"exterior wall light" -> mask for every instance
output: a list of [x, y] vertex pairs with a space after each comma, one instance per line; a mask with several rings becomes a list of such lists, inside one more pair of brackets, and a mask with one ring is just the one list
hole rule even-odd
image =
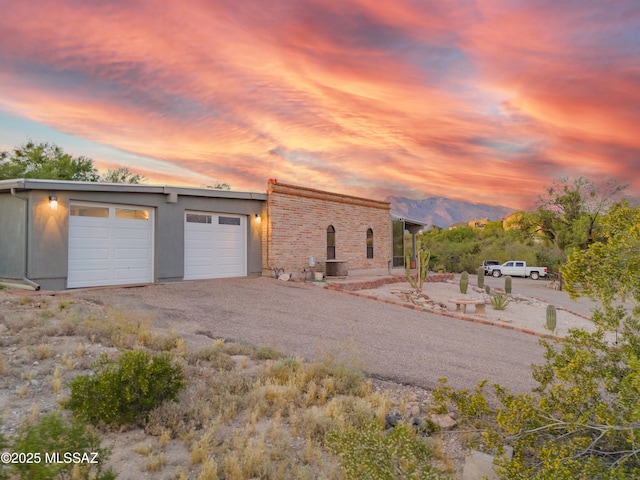
[[51, 196], [49, 196], [49, 205], [52, 210], [57, 210], [58, 205], [57, 196], [53, 195]]
[[260, 223], [261, 222], [261, 218], [260, 214], [255, 213], [257, 214], [255, 214], [255, 219], [257, 223]]

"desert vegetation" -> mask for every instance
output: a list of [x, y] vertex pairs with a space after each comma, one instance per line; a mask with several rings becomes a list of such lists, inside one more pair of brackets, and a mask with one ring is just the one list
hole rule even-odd
[[[591, 318], [597, 328], [592, 334], [580, 329], [571, 330], [567, 336], [557, 341], [541, 340], [545, 350], [545, 363], [533, 367], [532, 375], [538, 385], [529, 393], [515, 395], [499, 385], [493, 385], [493, 397], [498, 399], [497, 405], [493, 406], [487, 401], [486, 382], [480, 382], [473, 392], [452, 390], [444, 379], [433, 395], [442, 410], [457, 409], [464, 425], [476, 431], [476, 448], [496, 454], [496, 463], [501, 477], [509, 479], [573, 479], [578, 478], [623, 479], [640, 477], [640, 410], [637, 405], [640, 394], [640, 265], [637, 253], [640, 248], [640, 209], [623, 202], [611, 208], [601, 220], [601, 238], [570, 254], [563, 270], [566, 288], [571, 296], [587, 295], [599, 303]], [[555, 307], [547, 309], [547, 329], [555, 329]], [[606, 341], [607, 335], [615, 332], [615, 343]], [[503, 456], [506, 447], [513, 449], [513, 456]]]
[[[456, 470], [443, 449], [434, 424], [413, 420], [426, 418], [428, 406], [409, 416], [406, 398], [391, 398], [388, 392], [376, 388], [358, 369], [336, 363], [329, 354], [320, 361], [307, 362], [270, 349], [217, 338], [204, 345], [188, 345], [176, 332], [155, 330], [153, 318], [137, 312], [123, 312], [87, 302], [60, 297], [3, 294], [0, 322], [0, 366], [2, 370], [3, 412], [13, 412], [2, 419], [2, 450], [13, 452], [65, 452], [98, 453], [99, 463], [72, 464], [48, 462], [5, 464], [0, 467], [0, 478], [42, 478], [107, 479], [154, 473], [160, 478], [233, 479], [397, 478], [446, 478]], [[386, 430], [389, 412], [397, 412], [400, 420], [394, 429]], [[138, 431], [135, 441], [127, 436]]]
[[523, 260], [532, 265], [544, 265], [557, 273], [564, 258], [554, 245], [528, 233], [518, 229], [505, 230], [501, 221], [491, 223], [482, 229], [474, 229], [470, 227], [460, 227], [450, 230], [430, 229], [418, 235], [418, 241], [421, 247], [431, 251], [430, 269], [434, 271], [443, 270], [449, 272], [477, 272], [479, 266], [485, 259], [495, 259], [501, 262], [514, 259]]
[[[534, 210], [515, 212], [509, 219], [490, 222], [483, 228], [459, 227], [452, 230], [433, 228], [418, 235], [418, 241], [421, 247], [431, 252], [430, 269], [435, 271], [442, 270], [453, 272], [476, 272], [483, 260], [494, 259], [502, 262], [515, 259], [526, 261], [530, 265], [540, 265], [548, 267], [551, 273], [558, 273], [571, 253], [584, 250], [594, 243], [604, 239], [602, 221], [607, 215], [610, 208], [620, 203], [627, 185], [618, 183], [616, 179], [605, 179], [597, 181], [583, 178], [571, 179], [564, 177], [555, 179], [539, 196]], [[410, 240], [404, 243], [410, 245]]]

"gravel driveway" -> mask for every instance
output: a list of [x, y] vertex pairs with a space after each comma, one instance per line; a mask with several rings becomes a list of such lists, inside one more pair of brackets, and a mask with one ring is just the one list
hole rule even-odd
[[133, 288], [119, 288], [73, 291], [72, 295], [120, 309], [156, 314], [156, 327], [174, 329], [191, 344], [209, 344], [212, 338], [218, 337], [273, 347], [284, 353], [310, 359], [333, 355], [340, 361], [356, 366], [373, 376], [432, 389], [439, 377], [447, 376], [452, 387], [471, 388], [485, 377], [491, 383], [499, 383], [517, 392], [528, 391], [532, 385], [530, 365], [543, 362], [543, 349], [539, 346], [537, 337], [421, 312], [324, 289], [314, 284], [283, 282], [268, 278], [254, 277], [186, 282]]

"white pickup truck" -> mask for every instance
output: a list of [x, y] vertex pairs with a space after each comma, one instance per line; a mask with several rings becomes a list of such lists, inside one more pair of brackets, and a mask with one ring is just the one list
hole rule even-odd
[[536, 280], [541, 277], [547, 277], [547, 267], [530, 267], [523, 261], [508, 261], [501, 265], [492, 265], [487, 267], [488, 271], [487, 274], [497, 278], [503, 275], [526, 277]]

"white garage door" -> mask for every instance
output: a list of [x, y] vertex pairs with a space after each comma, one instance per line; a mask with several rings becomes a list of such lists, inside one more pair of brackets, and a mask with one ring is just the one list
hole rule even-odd
[[68, 270], [67, 288], [143, 283], [153, 282], [153, 209], [133, 206], [78, 203], [70, 205], [69, 231]]
[[185, 280], [246, 276], [247, 272], [246, 261], [246, 227], [247, 217], [243, 215], [197, 212], [185, 212]]

